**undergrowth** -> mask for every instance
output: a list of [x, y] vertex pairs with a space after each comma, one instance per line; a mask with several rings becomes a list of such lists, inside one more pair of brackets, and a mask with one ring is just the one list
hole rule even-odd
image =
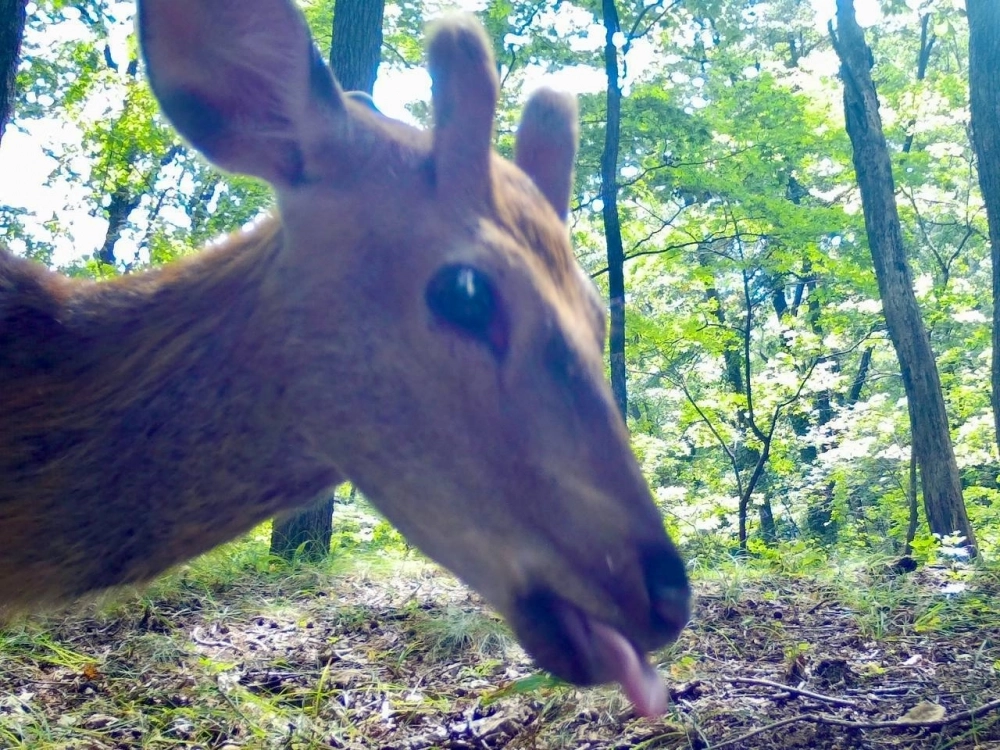
[[[323, 563], [289, 562], [269, 556], [267, 526], [170, 572], [142, 590], [111, 594], [64, 612], [18, 619], [0, 630], [0, 748], [195, 748], [464, 747], [462, 738], [477, 736], [482, 747], [709, 747], [711, 735], [761, 720], [752, 710], [739, 715], [704, 706], [684, 691], [743, 673], [764, 673], [775, 679], [808, 680], [829, 660], [835, 639], [858, 683], [890, 679], [896, 662], [870, 655], [936, 653], [953, 641], [990, 675], [1000, 660], [992, 635], [1000, 631], [1000, 614], [995, 606], [1000, 570], [987, 563], [967, 563], [929, 554], [915, 573], [899, 574], [887, 557], [829, 554], [802, 544], [754, 550], [747, 556], [702, 551], [689, 557], [698, 602], [694, 620], [680, 641], [656, 655], [660, 670], [676, 692], [671, 714], [659, 723], [637, 720], [616, 688], [576, 690], [536, 671], [502, 622], [475, 596], [403, 544], [353, 540]], [[963, 700], [975, 700], [976, 689], [967, 685]]]

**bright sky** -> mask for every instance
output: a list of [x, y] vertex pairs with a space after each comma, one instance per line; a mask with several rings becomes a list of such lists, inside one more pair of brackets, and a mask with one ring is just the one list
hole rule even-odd
[[[61, 180], [45, 185], [57, 162], [45, 154], [45, 148], [63, 154], [69, 145], [79, 142], [79, 134], [74, 127], [56, 118], [26, 123], [28, 133], [9, 126], [0, 145], [0, 203], [33, 211], [37, 220], [27, 222], [32, 233], [40, 237], [49, 235], [41, 224], [58, 215], [61, 226], [68, 227], [74, 240], [57, 243], [56, 263], [64, 264], [81, 255], [93, 253], [103, 241], [107, 221], [90, 215], [85, 207], [83, 190], [72, 182]], [[387, 115], [409, 121], [405, 105], [414, 101], [430, 99], [430, 80], [424, 70], [393, 71], [383, 68], [376, 82], [374, 97], [377, 106]], [[524, 94], [542, 84], [577, 93], [594, 92], [603, 89], [605, 83], [601, 71], [569, 68], [552, 75], [532, 74], [526, 83]], [[579, 43], [581, 48], [598, 49], [603, 43], [603, 28], [593, 23], [586, 13], [566, 3], [552, 19], [558, 28], [568, 29], [589, 26], [589, 36]], [[637, 43], [631, 48], [626, 62], [630, 71], [643, 71], [654, 53], [649, 44]], [[118, 61], [127, 59], [126, 40], [132, 24], [121, 24], [113, 30], [110, 42], [113, 56]], [[857, 0], [858, 21], [867, 26], [879, 20], [878, 0]], [[72, 24], [48, 30], [45, 42], [54, 44], [65, 38], [76, 38], [82, 35], [83, 24]], [[835, 0], [810, 0], [816, 12], [816, 25], [825, 32], [827, 21], [833, 16]], [[131, 17], [131, 2], [112, 2], [110, 12], [121, 18]], [[458, 0], [457, 6], [467, 10], [478, 10], [485, 6], [485, 0]], [[107, 102], [94, 102], [93, 117], [100, 117]], [[75, 170], [86, 174], [89, 166], [81, 159]], [[820, 63], [836, 71], [835, 59]], [[131, 253], [124, 241], [119, 247]], [[0, 241], [6, 232], [0, 226]], [[29, 2], [28, 13], [35, 11]]]

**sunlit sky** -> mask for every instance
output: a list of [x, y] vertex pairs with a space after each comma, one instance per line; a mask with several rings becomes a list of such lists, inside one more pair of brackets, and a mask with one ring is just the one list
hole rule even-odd
[[[48, 234], [41, 225], [56, 213], [61, 224], [70, 229], [73, 239], [57, 242], [56, 263], [64, 264], [81, 255], [92, 253], [102, 244], [107, 225], [103, 218], [90, 216], [85, 206], [83, 188], [62, 179], [46, 185], [57, 161], [45, 153], [46, 148], [61, 154], [68, 144], [79, 143], [79, 135], [74, 126], [53, 117], [23, 124], [27, 132], [9, 125], [0, 146], [0, 204], [27, 209], [35, 214], [36, 221], [25, 220], [29, 230], [41, 237]], [[382, 67], [375, 86], [374, 97], [377, 106], [388, 116], [411, 120], [405, 106], [411, 102], [430, 99], [430, 79], [423, 69], [400, 71]], [[524, 94], [543, 84], [578, 93], [601, 91], [606, 84], [602, 71], [573, 68], [549, 75], [537, 71], [527, 76]], [[626, 60], [628, 71], [644, 71], [653, 53], [650, 45], [641, 42], [633, 45]], [[132, 24], [120, 24], [112, 30], [110, 42], [113, 58], [120, 61], [127, 59], [126, 39]], [[878, 0], [856, 0], [858, 20], [864, 27], [879, 21]], [[816, 25], [824, 31], [835, 10], [835, 0], [810, 0], [816, 13]], [[82, 25], [67, 24], [67, 28], [49, 29], [46, 42], [54, 43], [81, 35]], [[578, 43], [582, 47], [599, 48], [603, 43], [603, 27], [593, 23], [587, 38]], [[555, 20], [571, 26], [587, 23], [586, 14], [574, 18], [568, 15], [579, 11], [565, 4]], [[466, 10], [481, 10], [486, 0], [460, 0], [454, 5]], [[112, 4], [112, 12], [123, 18], [130, 16], [131, 2]], [[817, 61], [832, 74], [837, 68], [831, 51], [828, 60]], [[107, 102], [93, 103], [95, 117], [100, 116]], [[75, 165], [86, 174], [86, 163]], [[118, 251], [129, 251], [125, 241]], [[0, 239], [7, 233], [0, 227]]]

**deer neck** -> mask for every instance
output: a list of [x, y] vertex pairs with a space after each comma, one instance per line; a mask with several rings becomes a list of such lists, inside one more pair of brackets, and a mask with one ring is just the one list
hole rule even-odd
[[[31, 557], [31, 543], [0, 550], [0, 598], [14, 603], [42, 590], [59, 599], [109, 585], [146, 580], [173, 564], [235, 536], [276, 513], [307, 501], [339, 480], [334, 467], [320, 459], [298, 430], [285, 401], [290, 365], [279, 343], [294, 335], [294, 321], [279, 300], [281, 290], [271, 290], [283, 240], [280, 225], [271, 219], [252, 231], [163, 270], [99, 284], [70, 284], [32, 269], [22, 285], [51, 286], [20, 313], [0, 297], [0, 343], [10, 339], [14, 346], [0, 355], [0, 413], [6, 423], [0, 437], [0, 527], [22, 539], [58, 537], [75, 562], [56, 569]], [[49, 369], [39, 368], [39, 358], [49, 360]], [[34, 325], [35, 336], [24, 335]]]

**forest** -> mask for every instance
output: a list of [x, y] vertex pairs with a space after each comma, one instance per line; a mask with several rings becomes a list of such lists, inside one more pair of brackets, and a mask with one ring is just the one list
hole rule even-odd
[[[642, 719], [615, 687], [575, 688], [538, 669], [483, 599], [424, 557], [349, 483], [325, 493], [301, 513], [280, 517], [138, 589], [113, 592], [62, 610], [0, 620], [0, 748], [810, 748], [1000, 748], [1000, 3], [992, 0], [502, 0], [298, 0], [322, 54], [345, 89], [368, 92], [381, 113], [427, 129], [434, 122], [424, 43], [428, 23], [454, 7], [477, 14], [495, 50], [501, 92], [494, 146], [513, 158], [520, 108], [542, 84], [577, 95], [581, 130], [568, 218], [576, 257], [603, 297], [608, 315], [607, 378], [667, 530], [686, 563], [696, 598], [689, 627], [654, 659], [671, 699], [665, 716]], [[141, 62], [131, 1], [0, 0], [0, 241], [13, 252], [77, 278], [110, 279], [169, 263], [256, 221], [275, 207], [265, 182], [217, 170], [178, 135], [159, 109]]]

